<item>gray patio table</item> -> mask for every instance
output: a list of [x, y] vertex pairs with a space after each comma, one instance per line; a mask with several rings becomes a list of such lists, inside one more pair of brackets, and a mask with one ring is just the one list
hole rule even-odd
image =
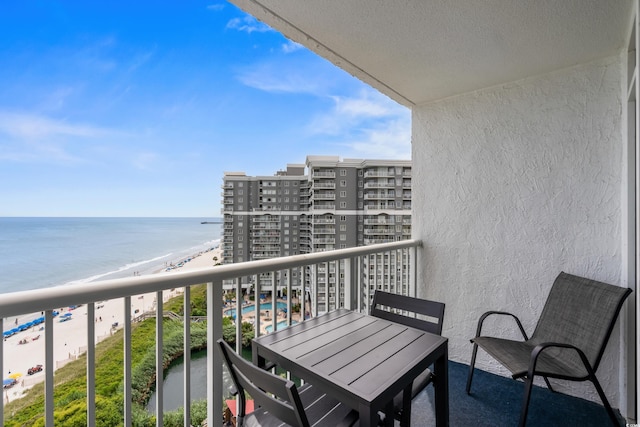
[[254, 364], [265, 366], [265, 361], [273, 362], [345, 403], [359, 412], [361, 426], [376, 426], [378, 422], [378, 411], [387, 412], [385, 420], [389, 426], [393, 424], [393, 397], [403, 391], [404, 418], [401, 423], [404, 427], [410, 425], [411, 386], [414, 379], [429, 366], [433, 364], [435, 395], [436, 425], [440, 427], [448, 426], [449, 419], [448, 394], [448, 340], [443, 337], [382, 319], [345, 309], [340, 309], [254, 339], [252, 343]]

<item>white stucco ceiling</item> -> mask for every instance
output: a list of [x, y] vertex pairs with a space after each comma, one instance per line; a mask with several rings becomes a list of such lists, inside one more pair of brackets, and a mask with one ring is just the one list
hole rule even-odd
[[486, 87], [544, 73], [616, 54], [623, 48], [631, 18], [632, 0], [385, 0], [230, 0], [235, 4], [291, 39], [302, 44], [406, 106], [417, 105]]

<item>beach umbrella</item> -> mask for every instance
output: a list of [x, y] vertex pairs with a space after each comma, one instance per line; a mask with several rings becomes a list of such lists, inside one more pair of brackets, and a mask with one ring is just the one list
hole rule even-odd
[[3, 382], [3, 386], [5, 386], [13, 384], [15, 380], [13, 379], [4, 379]]
[[14, 334], [10, 331], [4, 331], [3, 334], [3, 336], [10, 336]]
[[66, 313], [60, 316], [63, 317], [68, 317], [72, 316], [72, 313], [66, 312], [68, 313]]
[[13, 333], [11, 334], [15, 334], [21, 331], [19, 330], [21, 329], [15, 328], [11, 329], [9, 332]]
[[10, 373], [9, 378], [16, 379], [22, 376], [23, 374], [19, 372], [16, 372], [11, 374]]

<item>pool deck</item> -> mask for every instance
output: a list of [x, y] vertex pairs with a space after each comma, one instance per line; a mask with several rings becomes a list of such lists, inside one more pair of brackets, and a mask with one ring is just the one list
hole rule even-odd
[[[260, 314], [260, 334], [263, 335], [267, 333], [266, 326], [273, 326], [273, 312], [271, 303], [271, 299], [267, 299], [260, 302], [261, 307]], [[256, 315], [256, 310], [241, 316], [243, 322], [247, 322], [255, 325]], [[287, 320], [287, 315], [282, 310], [278, 310], [276, 323]], [[291, 322], [300, 322], [301, 316], [299, 312], [291, 314]], [[254, 301], [245, 300], [243, 303], [243, 307], [250, 305], [255, 305]], [[287, 300], [278, 298], [277, 303], [287, 303]], [[298, 298], [292, 298], [292, 305], [298, 303]], [[231, 307], [224, 307], [223, 311], [236, 306], [232, 303]]]

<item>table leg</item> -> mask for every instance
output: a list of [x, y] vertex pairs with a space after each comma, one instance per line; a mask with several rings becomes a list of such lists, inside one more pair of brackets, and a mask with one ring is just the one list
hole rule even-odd
[[262, 368], [266, 365], [266, 361], [263, 357], [259, 356], [258, 348], [256, 344], [252, 342], [252, 363], [257, 366]]
[[409, 427], [411, 424], [411, 418], [412, 388], [412, 384], [404, 389], [403, 394], [403, 405], [402, 407], [400, 424], [403, 427]]
[[379, 418], [376, 410], [375, 412], [370, 406], [361, 404], [359, 407], [359, 425], [362, 427], [373, 427], [378, 425]]
[[438, 427], [449, 427], [449, 402], [448, 379], [448, 349], [446, 343], [443, 351], [439, 358], [434, 362], [434, 379], [435, 397], [436, 425]]

